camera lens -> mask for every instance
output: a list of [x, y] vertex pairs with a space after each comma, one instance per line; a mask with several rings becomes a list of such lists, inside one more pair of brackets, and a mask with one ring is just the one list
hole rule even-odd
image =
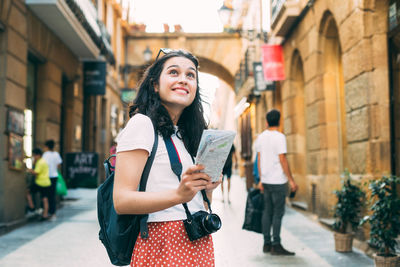
[[218, 215], [214, 214], [209, 214], [203, 218], [203, 225], [205, 230], [209, 233], [213, 233], [220, 229], [222, 224], [220, 219]]

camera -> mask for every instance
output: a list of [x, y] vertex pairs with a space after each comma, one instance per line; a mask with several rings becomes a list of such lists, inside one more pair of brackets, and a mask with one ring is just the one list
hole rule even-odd
[[222, 224], [220, 219], [217, 214], [209, 213], [205, 211], [199, 211], [190, 216], [193, 218], [189, 218], [183, 221], [187, 233], [189, 238], [189, 240], [193, 241], [215, 232], [219, 230]]

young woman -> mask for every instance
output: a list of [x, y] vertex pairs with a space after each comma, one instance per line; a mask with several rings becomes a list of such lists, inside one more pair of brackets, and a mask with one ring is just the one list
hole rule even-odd
[[[206, 127], [200, 98], [198, 76], [198, 60], [191, 54], [182, 50], [171, 50], [162, 57], [154, 62], [146, 71], [140, 83], [138, 95], [130, 110], [130, 119], [126, 126], [117, 138], [117, 153], [114, 190], [114, 204], [116, 211], [120, 214], [149, 214], [148, 223], [149, 236], [145, 240], [138, 236], [132, 257], [131, 266], [214, 266], [214, 255], [211, 234], [195, 241], [189, 240], [182, 221], [187, 218], [182, 203], [187, 203], [192, 214], [200, 210], [205, 210], [201, 190], [205, 189], [208, 197], [211, 201], [212, 192], [221, 182], [212, 183], [210, 177], [202, 171], [204, 166], [194, 165], [192, 159], [196, 154], [202, 132]], [[145, 192], [138, 192], [137, 188], [147, 159], [151, 152], [154, 141], [154, 126], [159, 136], [159, 141], [154, 161], [149, 176]], [[183, 167], [180, 183], [171, 168], [169, 158], [163, 139], [171, 137]]]

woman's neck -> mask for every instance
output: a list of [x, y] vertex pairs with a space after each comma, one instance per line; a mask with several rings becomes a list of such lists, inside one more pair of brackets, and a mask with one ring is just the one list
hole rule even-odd
[[182, 110], [174, 109], [165, 105], [163, 106], [166, 108], [169, 115], [174, 125], [178, 125], [177, 124], [182, 113]]

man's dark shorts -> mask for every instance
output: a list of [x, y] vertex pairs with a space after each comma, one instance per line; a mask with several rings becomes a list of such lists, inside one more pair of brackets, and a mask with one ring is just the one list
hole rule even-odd
[[30, 192], [32, 195], [36, 193], [37, 192], [39, 192], [41, 194], [41, 198], [47, 197], [48, 199], [49, 195], [50, 186], [46, 187], [43, 187], [39, 186], [35, 183], [33, 183], [30, 188]]

